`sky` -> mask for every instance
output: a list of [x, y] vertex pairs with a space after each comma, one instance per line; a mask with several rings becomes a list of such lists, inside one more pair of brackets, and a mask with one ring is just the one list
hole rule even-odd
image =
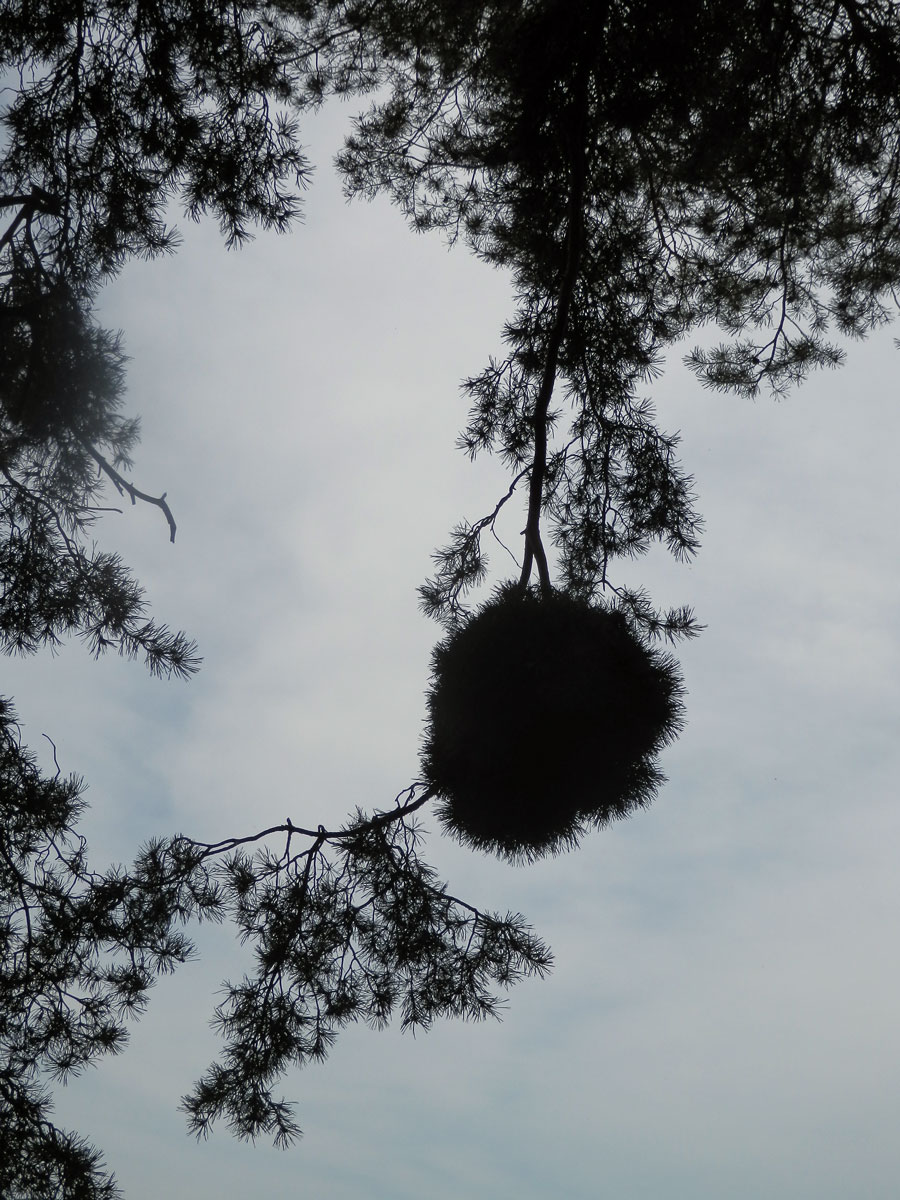
[[[160, 982], [127, 1050], [59, 1091], [56, 1117], [102, 1147], [129, 1200], [199, 1200], [256, 1195], [337, 1200], [716, 1200], [894, 1198], [900, 1170], [898, 883], [898, 591], [897, 352], [890, 329], [849, 348], [844, 368], [814, 377], [785, 401], [736, 399], [702, 390], [674, 353], [663, 378], [649, 389], [664, 429], [682, 431], [681, 460], [694, 477], [706, 528], [700, 555], [687, 566], [658, 551], [622, 568], [619, 581], [646, 586], [660, 605], [692, 604], [706, 632], [678, 649], [688, 695], [686, 730], [661, 758], [669, 781], [648, 811], [586, 838], [576, 851], [520, 868], [457, 846], [426, 815], [426, 856], [457, 895], [484, 908], [523, 912], [556, 954], [552, 975], [515, 986], [500, 1023], [441, 1022], [427, 1035], [354, 1028], [342, 1032], [327, 1061], [284, 1079], [305, 1135], [290, 1151], [236, 1142], [222, 1126], [203, 1144], [189, 1136], [177, 1102], [218, 1052], [209, 1024], [223, 978], [240, 976], [245, 957], [226, 927], [198, 931], [200, 959]], [[15, 696], [26, 741], [43, 755], [41, 733], [52, 736], [62, 768], [85, 776], [91, 807], [84, 824], [97, 866], [130, 859], [144, 839], [177, 831], [211, 841], [281, 823], [340, 823], [355, 807], [384, 808], [417, 776], [430, 652], [441, 631], [418, 612], [416, 591], [452, 524], [487, 514], [508, 485], [500, 463], [470, 463], [453, 445], [467, 408], [458, 385], [501, 349], [500, 328], [512, 311], [509, 279], [435, 237], [414, 236], [387, 202], [346, 204], [332, 166], [349, 109], [306, 119], [306, 140], [316, 168], [302, 223], [287, 237], [263, 235], [239, 252], [226, 253], [214, 224], [185, 225], [177, 256], [131, 266], [102, 295], [101, 319], [126, 333], [130, 408], [144, 417], [134, 482], [148, 493], [166, 491], [179, 526], [174, 547], [160, 513], [149, 505], [106, 516], [96, 530], [102, 547], [120, 550], [146, 588], [156, 617], [198, 638], [205, 666], [191, 683], [161, 682], [114, 656], [95, 663], [81, 645], [5, 665], [4, 691]], [[515, 571], [497, 546], [494, 581]], [[522, 517], [510, 513], [507, 543], [514, 544]]]

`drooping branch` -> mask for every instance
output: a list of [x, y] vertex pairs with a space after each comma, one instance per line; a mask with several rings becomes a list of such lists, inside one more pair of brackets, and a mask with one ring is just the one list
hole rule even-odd
[[463, 522], [452, 531], [453, 541], [433, 554], [432, 558], [438, 567], [437, 575], [418, 588], [421, 609], [430, 616], [447, 613], [452, 621], [459, 617], [463, 610], [460, 597], [484, 576], [488, 560], [481, 550], [481, 536], [488, 528], [496, 540], [516, 562], [515, 557], [496, 532], [495, 526], [501, 510], [513, 496], [519, 484], [529, 473], [527, 466], [513, 478], [506, 492], [497, 502], [492, 512], [473, 523]]
[[[360, 1021], [380, 1028], [398, 1011], [403, 1028], [428, 1029], [438, 1016], [480, 1019], [498, 1015], [501, 1002], [495, 992], [525, 977], [546, 975], [553, 955], [520, 914], [487, 912], [453, 896], [419, 855], [421, 832], [404, 817], [432, 797], [428, 790], [416, 798], [413, 786], [408, 802], [369, 818], [359, 810], [342, 831], [300, 829], [289, 822], [266, 832], [288, 836], [281, 854], [261, 848], [251, 857], [230, 849], [257, 837], [171, 849], [193, 855], [200, 881], [214, 881], [224, 909], [255, 948], [253, 972], [238, 982], [225, 984], [226, 997], [216, 1012], [216, 1024], [226, 1041], [222, 1053], [182, 1102], [192, 1132], [204, 1137], [218, 1118], [226, 1120], [237, 1137], [252, 1138], [265, 1134], [284, 1146], [299, 1135], [292, 1104], [272, 1093], [286, 1069], [324, 1058], [342, 1028]], [[300, 832], [311, 841], [303, 850], [294, 850], [291, 839]], [[204, 861], [211, 854], [226, 854], [220, 863]]]
[[172, 513], [166, 499], [167, 493], [163, 493], [158, 498], [145, 493], [126, 480], [89, 442], [81, 441], [84, 447], [105, 474], [109, 477], [120, 494], [128, 495], [133, 505], [139, 500], [159, 507], [165, 515], [170, 531], [170, 542], [174, 543], [176, 536], [176, 524]]

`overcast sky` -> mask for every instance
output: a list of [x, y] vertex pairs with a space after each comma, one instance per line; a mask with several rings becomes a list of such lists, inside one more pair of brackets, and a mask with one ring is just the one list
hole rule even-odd
[[[339, 1200], [760, 1200], [894, 1200], [900, 1170], [898, 777], [898, 355], [890, 331], [850, 348], [842, 371], [816, 376], [786, 402], [740, 400], [703, 391], [677, 360], [652, 392], [664, 430], [678, 430], [707, 524], [701, 555], [687, 567], [658, 552], [625, 568], [621, 580], [646, 585], [660, 604], [693, 604], [707, 632], [679, 650], [688, 693], [688, 727], [662, 760], [670, 781], [649, 811], [585, 840], [578, 851], [520, 869], [460, 848], [433, 829], [424, 852], [459, 896], [483, 907], [524, 912], [557, 955], [553, 975], [514, 988], [502, 1023], [444, 1023], [420, 1037], [357, 1028], [342, 1032], [328, 1061], [285, 1080], [306, 1136], [289, 1152], [235, 1143], [223, 1126], [203, 1145], [189, 1137], [176, 1105], [218, 1050], [208, 1024], [222, 978], [241, 974], [243, 958], [226, 926], [198, 939], [204, 958], [160, 983], [127, 1051], [70, 1085], [58, 1098], [58, 1118], [101, 1145], [129, 1200], [262, 1196]], [[130, 859], [144, 838], [179, 831], [213, 841], [291, 818], [303, 825], [339, 822], [356, 806], [383, 808], [416, 777], [430, 651], [441, 631], [418, 613], [415, 590], [454, 522], [488, 513], [507, 485], [498, 463], [471, 464], [453, 445], [466, 413], [457, 385], [501, 349], [500, 326], [512, 310], [508, 280], [434, 238], [414, 237], [388, 204], [346, 206], [329, 162], [341, 139], [340, 111], [306, 124], [316, 174], [302, 227], [227, 255], [212, 224], [188, 228], [175, 258], [131, 267], [103, 296], [103, 321], [124, 330], [130, 362], [129, 405], [145, 422], [134, 481], [147, 492], [166, 491], [179, 525], [174, 547], [159, 511], [146, 506], [105, 518], [97, 532], [103, 547], [120, 549], [148, 590], [155, 616], [198, 637], [205, 668], [191, 684], [162, 683], [114, 657], [94, 663], [81, 646], [5, 667], [31, 746], [51, 735], [63, 769], [85, 775], [92, 807], [85, 824], [97, 865]], [[498, 546], [495, 579], [513, 572]]]

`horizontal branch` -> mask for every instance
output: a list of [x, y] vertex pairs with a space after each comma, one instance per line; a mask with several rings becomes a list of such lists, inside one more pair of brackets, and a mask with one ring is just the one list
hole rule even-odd
[[414, 795], [416, 784], [398, 795], [396, 809], [378, 813], [369, 819], [348, 829], [326, 830], [321, 824], [315, 830], [296, 825], [288, 817], [284, 823], [269, 827], [252, 835], [222, 839], [216, 842], [209, 843], [183, 836], [180, 840], [189, 845], [202, 849], [204, 858], [232, 851], [240, 846], [255, 843], [277, 834], [297, 835], [309, 837], [320, 842], [339, 842], [357, 835], [360, 829], [374, 829], [397, 821], [420, 808], [434, 796], [433, 791], [427, 790], [419, 797], [400, 804], [400, 797], [404, 795]]

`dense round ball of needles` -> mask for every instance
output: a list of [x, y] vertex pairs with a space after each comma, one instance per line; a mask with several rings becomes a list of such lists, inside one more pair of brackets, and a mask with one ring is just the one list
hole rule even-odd
[[466, 844], [489, 850], [513, 861], [531, 860], [575, 845], [587, 827], [603, 825], [649, 804], [664, 778], [653, 760], [661, 748], [675, 737], [682, 726], [682, 686], [675, 661], [644, 644], [621, 613], [553, 591], [547, 594], [508, 584], [437, 646], [433, 654], [428, 727], [423, 754], [424, 775], [438, 798], [438, 813], [443, 826]]

